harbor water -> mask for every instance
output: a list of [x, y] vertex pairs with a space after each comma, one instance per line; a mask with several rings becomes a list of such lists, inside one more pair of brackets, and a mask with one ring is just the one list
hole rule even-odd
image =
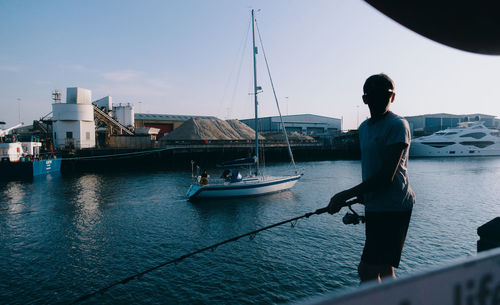
[[[292, 190], [261, 197], [219, 200], [193, 203], [186, 201], [185, 194], [191, 180], [191, 171], [123, 171], [118, 173], [39, 176], [32, 181], [1, 182], [0, 190], [0, 304], [63, 304], [131, 275], [187, 253], [244, 233], [324, 207], [333, 194], [360, 182], [360, 161], [324, 161], [299, 163], [305, 174]], [[316, 215], [298, 222], [294, 228], [286, 225], [260, 233], [252, 240], [245, 238], [159, 269], [87, 300], [83, 304], [266, 304], [296, 302], [358, 286], [356, 269], [364, 242], [364, 229], [362, 225], [344, 225], [341, 220], [346, 210], [334, 215]], [[410, 181], [417, 197], [398, 275], [405, 276], [476, 254], [477, 227], [500, 214], [498, 192], [500, 181], [500, 158], [421, 159], [409, 160]], [[277, 174], [290, 167], [283, 164], [267, 166], [266, 173]], [[220, 175], [215, 169], [209, 169], [209, 174]], [[354, 206], [359, 212], [362, 206]]]

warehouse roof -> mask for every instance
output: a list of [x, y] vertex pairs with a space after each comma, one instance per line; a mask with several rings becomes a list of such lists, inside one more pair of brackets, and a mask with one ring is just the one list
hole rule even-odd
[[[313, 122], [318, 123], [340, 122], [342, 120], [341, 119], [330, 117], [312, 114], [298, 114], [294, 115], [283, 115], [282, 117], [284, 122], [293, 122], [297, 123], [300, 122], [305, 123], [309, 123]], [[267, 119], [271, 119], [271, 121], [280, 121], [280, 117], [278, 116], [272, 116], [268, 117], [260, 117], [259, 119], [263, 120]], [[239, 121], [246, 122], [251, 121], [255, 119], [253, 118], [249, 118], [251, 119], [243, 119]]]
[[164, 114], [154, 114], [136, 113], [134, 116], [135, 120], [156, 121], [186, 121], [192, 118], [211, 119], [217, 119], [216, 117], [210, 116], [202, 116], [186, 115]]

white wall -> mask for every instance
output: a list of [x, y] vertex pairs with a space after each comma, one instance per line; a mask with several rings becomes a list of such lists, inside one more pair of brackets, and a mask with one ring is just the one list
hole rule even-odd
[[[84, 148], [91, 148], [95, 147], [95, 127], [93, 122], [76, 121], [57, 121], [53, 123], [54, 137], [54, 144], [56, 148], [64, 148], [68, 143], [72, 142], [75, 148], [79, 149]], [[73, 140], [67, 138], [67, 132], [72, 132]], [[86, 137], [88, 132], [88, 138]]]
[[80, 122], [80, 129], [79, 140], [80, 142], [77, 148], [91, 148], [95, 147], [95, 126], [93, 121], [91, 122]]
[[[78, 96], [80, 90], [74, 90], [74, 96], [68, 99], [69, 102], [74, 98], [75, 103], [56, 103], [52, 104], [53, 116], [53, 130], [54, 144], [56, 148], [63, 148], [70, 143], [73, 143], [74, 147], [78, 149], [85, 148], [91, 148], [95, 147], [95, 133], [94, 112], [92, 104], [90, 102], [90, 95], [86, 95], [85, 91], [83, 91], [82, 96]], [[67, 132], [72, 132], [72, 140], [67, 138]], [[72, 91], [70, 89], [80, 89], [82, 88], [68, 88], [68, 93]], [[85, 103], [78, 103], [78, 101], [85, 102]], [[88, 100], [88, 105], [86, 102]]]
[[60, 121], [58, 120], [80, 121], [94, 121], [94, 113], [93, 106], [89, 104], [72, 104], [56, 103], [52, 104], [53, 120]]
[[91, 91], [87, 89], [75, 87], [71, 88], [67, 88], [66, 101], [67, 104], [91, 104]]
[[76, 139], [80, 134], [80, 130], [79, 121], [53, 121], [53, 132], [54, 144], [56, 148], [64, 148], [67, 143], [67, 132], [72, 132], [75, 146], [76, 148]]

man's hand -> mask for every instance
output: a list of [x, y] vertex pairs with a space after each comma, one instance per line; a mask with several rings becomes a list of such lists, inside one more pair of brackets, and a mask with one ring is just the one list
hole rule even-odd
[[341, 208], [347, 205], [346, 201], [352, 197], [345, 191], [338, 193], [332, 197], [329, 203], [328, 208], [328, 213], [330, 214], [334, 214], [340, 211]]

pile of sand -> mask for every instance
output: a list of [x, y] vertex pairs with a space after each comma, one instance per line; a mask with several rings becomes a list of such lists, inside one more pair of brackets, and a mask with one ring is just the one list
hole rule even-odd
[[[243, 123], [238, 120], [234, 119], [235, 120], [228, 120], [226, 121], [238, 134], [240, 136], [244, 139], [249, 139], [253, 140], [255, 137], [255, 130]], [[260, 139], [261, 135], [259, 132], [259, 137]]]
[[[293, 132], [287, 135], [290, 141], [299, 142], [310, 142], [314, 140], [311, 136], [303, 135], [297, 132]], [[285, 138], [283, 132], [266, 132], [268, 133], [264, 133], [266, 140], [275, 141], [285, 142]]]
[[165, 140], [253, 140], [255, 131], [245, 124], [237, 120], [230, 120], [226, 121], [218, 119], [208, 119], [192, 118], [185, 122], [180, 126], [164, 137], [162, 138]]

